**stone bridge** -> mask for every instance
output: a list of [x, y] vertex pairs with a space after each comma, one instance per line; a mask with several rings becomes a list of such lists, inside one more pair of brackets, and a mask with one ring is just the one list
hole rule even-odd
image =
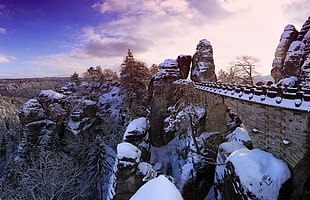
[[208, 131], [219, 131], [224, 132], [226, 128], [226, 113], [228, 109], [237, 114], [249, 133], [254, 147], [270, 152], [277, 157], [285, 161], [291, 169], [293, 176], [293, 183], [296, 187], [301, 188], [310, 183], [310, 95], [310, 90], [303, 88], [256, 86], [252, 86], [212, 83], [195, 82], [195, 87], [198, 91], [200, 98], [200, 102], [204, 104], [207, 110], [208, 115], [207, 124]]

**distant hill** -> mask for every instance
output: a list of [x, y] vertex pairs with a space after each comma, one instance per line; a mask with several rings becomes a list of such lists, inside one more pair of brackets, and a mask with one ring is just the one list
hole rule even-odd
[[14, 79], [0, 79], [0, 95], [3, 96], [9, 97], [11, 99], [12, 103], [16, 104], [20, 107], [24, 102], [30, 98], [34, 98], [41, 90], [55, 89], [59, 87], [61, 87], [65, 85], [70, 81], [70, 77], [48, 77], [44, 78], [36, 78]]

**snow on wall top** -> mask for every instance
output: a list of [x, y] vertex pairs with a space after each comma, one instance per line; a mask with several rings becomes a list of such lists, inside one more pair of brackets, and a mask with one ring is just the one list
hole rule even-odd
[[281, 160], [276, 158], [270, 153], [263, 151], [259, 149], [248, 150], [247, 148], [243, 148], [234, 152], [228, 157], [226, 162], [230, 161], [233, 163], [237, 177], [238, 175], [241, 183], [245, 189], [250, 191], [258, 197], [263, 200], [276, 200], [278, 196], [278, 193], [281, 187], [281, 185], [291, 177], [290, 171], [288, 167], [285, 162]]
[[[280, 87], [275, 90], [267, 86], [265, 89], [266, 94], [264, 94], [264, 91], [253, 86], [250, 89], [245, 86], [236, 86], [228, 84], [203, 83], [195, 82], [195, 88], [200, 90], [229, 97], [252, 102], [289, 109], [308, 111], [310, 111], [310, 94], [304, 93], [292, 92], [292, 93], [281, 90], [284, 89]], [[282, 96], [278, 96], [278, 90], [282, 91]], [[253, 89], [253, 91], [250, 90]], [[295, 88], [290, 88], [293, 89]]]
[[179, 200], [183, 200], [183, 199], [180, 193], [177, 189], [175, 185], [164, 176], [160, 174], [160, 176], [156, 178], [149, 181], [140, 188], [130, 199], [131, 200]]

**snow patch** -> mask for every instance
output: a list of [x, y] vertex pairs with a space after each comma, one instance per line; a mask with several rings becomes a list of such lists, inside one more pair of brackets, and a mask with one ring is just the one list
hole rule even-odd
[[123, 137], [124, 142], [125, 141], [127, 137], [132, 135], [137, 134], [141, 135], [142, 134], [148, 129], [149, 125], [148, 119], [144, 117], [140, 117], [142, 118], [133, 119], [135, 120], [131, 121], [127, 127]]
[[117, 149], [117, 157], [120, 161], [121, 160], [125, 158], [134, 160], [136, 163], [140, 162], [141, 152], [137, 147], [131, 144], [126, 142], [121, 142], [123, 143], [118, 144]]
[[52, 90], [42, 90], [39, 94], [38, 96], [41, 97], [46, 97], [50, 99], [62, 99], [66, 96], [62, 94]]
[[182, 196], [173, 183], [168, 180], [165, 176], [161, 175], [160, 176], [156, 178], [151, 180], [142, 186], [130, 199], [131, 200], [179, 200], [183, 200]]
[[[249, 136], [247, 131], [243, 125], [241, 127], [237, 127], [234, 131], [227, 136], [226, 135], [226, 139], [229, 141], [233, 141], [234, 140], [242, 144], [243, 144], [243, 140], [245, 142], [251, 141], [251, 138]], [[253, 130], [255, 133], [254, 129]]]

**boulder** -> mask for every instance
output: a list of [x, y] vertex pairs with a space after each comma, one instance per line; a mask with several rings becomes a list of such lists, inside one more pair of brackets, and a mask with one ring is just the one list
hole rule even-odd
[[224, 186], [223, 199], [278, 199], [278, 197], [280, 190], [283, 185], [291, 176], [290, 170], [285, 162], [281, 160], [274, 157], [271, 153], [263, 151], [259, 149], [248, 150], [247, 148], [242, 148], [235, 151], [227, 158], [225, 167], [224, 178]]
[[200, 82], [202, 81], [209, 82], [213, 82], [217, 80], [215, 72], [215, 66], [213, 58], [213, 49], [211, 44], [208, 40], [204, 39], [197, 44], [196, 51], [194, 55], [192, 60], [191, 79], [196, 82]]

